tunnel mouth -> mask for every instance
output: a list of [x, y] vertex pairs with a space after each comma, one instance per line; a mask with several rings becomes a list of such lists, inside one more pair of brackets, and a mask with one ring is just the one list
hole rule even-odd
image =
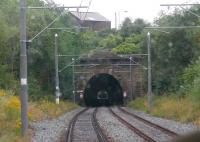
[[88, 82], [85, 88], [84, 93], [84, 97], [85, 105], [89, 107], [103, 106], [122, 105], [123, 105], [123, 91], [121, 86], [119, 82], [116, 78], [109, 74], [103, 73], [95, 75], [88, 81]]

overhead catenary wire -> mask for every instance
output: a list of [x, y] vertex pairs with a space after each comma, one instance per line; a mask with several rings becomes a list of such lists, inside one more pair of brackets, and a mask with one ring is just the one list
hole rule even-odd
[[87, 10], [87, 12], [85, 13], [84, 22], [86, 18], [89, 11], [90, 5], [91, 7], [92, 0], [90, 0]]
[[200, 18], [200, 16], [189, 9], [184, 8], [183, 6], [179, 6], [179, 7], [193, 15], [199, 18]]
[[[78, 17], [81, 17], [81, 13], [79, 12], [79, 8], [77, 12], [78, 12]], [[84, 0], [81, 0], [79, 7], [81, 7]]]
[[160, 4], [160, 6], [187, 6], [200, 5], [199, 3], [191, 4], [193, 3], [189, 3], [185, 4]]
[[59, 16], [58, 16], [49, 24], [39, 32], [34, 36], [32, 36], [34, 37], [29, 40], [27, 41], [31, 42], [44, 32], [44, 31], [53, 25], [64, 13], [63, 11]]
[[177, 6], [188, 12], [193, 15], [199, 18], [200, 18], [200, 15], [199, 15], [195, 13], [189, 9], [183, 8], [186, 6], [195, 6], [195, 5], [199, 6], [200, 4], [196, 3], [197, 4], [162, 4], [159, 6], [166, 6], [170, 7], [171, 6], [175, 6], [176, 7]]
[[[40, 35], [54, 24], [63, 14], [65, 14], [66, 11], [61, 11], [63, 12], [60, 11], [60, 15], [55, 18], [52, 22], [45, 27], [39, 32], [29, 40], [27, 40], [27, 42], [31, 42], [35, 39]], [[41, 9], [50, 8], [54, 8], [55, 10], [55, 7], [29, 7], [27, 8], [32, 9]], [[75, 6], [71, 7], [67, 7], [63, 6], [62, 7], [63, 8], [78, 8]], [[79, 5], [79, 8], [89, 8], [87, 6], [81, 7], [83, 6], [80, 7]], [[61, 7], [56, 7], [57, 8], [61, 8]], [[70, 10], [67, 11], [68, 13], [69, 11]]]
[[22, 8], [31, 9], [56, 9], [65, 8], [63, 9], [67, 8], [69, 10], [71, 8], [89, 8], [87, 6], [83, 6], [79, 7], [75, 6], [61, 6], [53, 7], [49, 6], [51, 7], [46, 6], [42, 7], [38, 7], [28, 6], [29, 7], [24, 7]]
[[[170, 34], [170, 32], [158, 29], [150, 29], [156, 31], [167, 34]], [[145, 29], [146, 29], [146, 28], [145, 27]]]
[[163, 27], [159, 26], [153, 26], [151, 27], [144, 27], [147, 29], [189, 29], [200, 28], [200, 26], [161, 26]]

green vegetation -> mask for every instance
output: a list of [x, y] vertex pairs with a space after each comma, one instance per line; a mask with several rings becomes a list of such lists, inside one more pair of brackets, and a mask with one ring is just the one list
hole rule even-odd
[[[200, 119], [200, 89], [199, 85], [200, 77], [200, 58], [199, 60], [200, 52], [200, 43], [199, 45], [200, 29], [165, 29], [165, 31], [169, 32], [168, 34], [158, 31], [152, 31], [152, 64], [153, 86], [153, 91], [154, 95], [153, 106], [151, 114], [162, 117], [178, 120], [182, 122], [191, 122], [195, 124], [200, 125], [199, 121]], [[161, 26], [199, 26], [199, 19], [191, 14], [181, 10], [176, 9], [173, 13], [169, 14], [162, 13], [160, 17], [155, 20], [154, 25]], [[138, 98], [128, 104], [129, 107], [147, 112], [147, 101], [146, 97], [141, 97], [143, 98]], [[189, 9], [196, 13], [200, 13], [200, 6], [194, 6]]]
[[[59, 54], [70, 55], [78, 55], [89, 51], [95, 49], [98, 45], [100, 40], [107, 35], [102, 33], [98, 33], [87, 30], [80, 31], [80, 29], [74, 29], [74, 22], [71, 16], [66, 12], [51, 27], [62, 27], [73, 28], [67, 31], [55, 30], [47, 30], [43, 33], [37, 38], [33, 40], [33, 42], [28, 44], [28, 71], [29, 93], [29, 99], [32, 101], [36, 101], [44, 99], [52, 100], [54, 97], [54, 42], [54, 36], [56, 32], [58, 35], [58, 50]], [[2, 0], [0, 3], [0, 19], [1, 17], [0, 26], [1, 26], [0, 33], [0, 88], [7, 90], [12, 90], [17, 96], [19, 91], [19, 47], [19, 5], [18, 0]], [[27, 38], [30, 39], [33, 37], [57, 17], [58, 17], [63, 10], [46, 10], [27, 10]], [[67, 69], [63, 71], [60, 75], [60, 86], [62, 93], [62, 97], [65, 99], [71, 99], [72, 97], [72, 68], [68, 67]], [[63, 68], [72, 61], [72, 57], [71, 56], [67, 57], [59, 57], [59, 69]], [[47, 5], [41, 0], [27, 0], [27, 5], [32, 6], [42, 6]]]
[[[185, 96], [187, 97], [176, 97], [178, 96], [174, 94], [172, 95], [166, 95], [166, 94], [163, 96], [156, 96], [153, 101], [153, 106], [151, 111], [150, 114], [160, 117], [162, 117], [188, 123], [188, 122], [192, 122], [192, 123], [197, 125], [200, 126], [200, 101], [195, 99], [195, 97]], [[128, 104], [128, 106], [134, 109], [143, 111], [147, 112], [147, 98], [145, 97], [140, 97], [142, 98], [138, 98]]]
[[123, 42], [111, 50], [113, 51], [113, 52], [122, 54], [139, 53], [141, 52], [141, 41], [145, 40], [143, 39], [145, 38], [141, 35], [133, 35], [124, 39], [124, 42]]
[[[73, 29], [68, 31], [52, 30], [47, 30], [32, 42], [28, 44], [28, 74], [29, 90], [30, 112], [41, 114], [37, 119], [30, 115], [30, 119], [35, 120], [43, 119], [47, 116], [51, 118], [58, 115], [67, 110], [63, 110], [63, 105], [70, 105], [66, 108], [75, 108], [71, 103], [62, 103], [56, 107], [51, 103], [54, 98], [54, 34], [58, 32], [58, 38], [59, 54], [78, 55], [100, 50], [105, 49], [118, 54], [147, 53], [146, 35], [148, 31], [143, 27], [152, 26], [141, 18], [133, 20], [126, 18], [119, 30], [109, 30], [97, 32], [85, 30], [74, 29], [74, 21], [70, 15], [66, 13], [57, 21], [51, 27], [68, 27]], [[152, 34], [152, 66], [153, 92], [155, 95], [154, 105], [152, 114], [159, 116], [170, 118], [186, 122], [193, 122], [199, 125], [200, 121], [199, 111], [200, 97], [200, 89], [199, 85], [200, 81], [200, 28], [193, 29], [166, 29], [168, 33], [155, 30], [150, 31]], [[0, 130], [0, 141], [8, 141], [4, 136], [8, 137], [6, 133], [8, 129], [12, 131], [14, 136], [18, 133], [18, 129], [12, 128], [11, 124], [18, 124], [19, 115], [19, 111], [13, 111], [9, 107], [13, 105], [19, 110], [19, 104], [18, 100], [19, 90], [19, 16], [19, 7], [18, 0], [1, 0], [0, 3], [0, 57], [0, 89], [7, 93], [1, 93], [6, 95], [0, 98], [0, 123], [4, 124]], [[27, 10], [27, 36], [29, 40], [58, 16], [64, 9], [59, 10]], [[152, 25], [157, 26], [196, 26], [200, 25], [200, 20], [186, 11], [175, 9], [173, 13], [167, 14], [162, 12]], [[70, 67], [60, 73], [60, 86], [62, 94], [62, 98], [68, 101], [72, 99], [72, 69]], [[147, 104], [144, 98], [138, 98], [134, 101], [128, 104], [135, 109], [145, 110]], [[73, 57], [59, 57], [59, 69], [63, 69], [67, 65], [71, 63]], [[27, 0], [27, 5], [32, 6], [42, 6], [47, 5], [41, 0]], [[200, 6], [192, 6], [188, 9], [195, 13], [200, 14]], [[146, 56], [142, 65], [147, 66]], [[144, 89], [146, 89], [146, 77], [144, 77]], [[14, 100], [7, 104], [3, 103], [9, 100]], [[48, 110], [50, 107], [52, 111]]]
[[[11, 142], [15, 141], [20, 142], [29, 141], [28, 137], [22, 140], [20, 137], [20, 129], [21, 125], [20, 120], [20, 102], [18, 97], [13, 95], [13, 91], [8, 91], [0, 90], [0, 142]], [[29, 105], [28, 114], [29, 120], [34, 121], [40, 121], [46, 119], [50, 119], [55, 118], [59, 116], [65, 112], [69, 111], [78, 107], [78, 106], [72, 103], [68, 102], [63, 102], [61, 101], [59, 105], [57, 105], [53, 102], [45, 100], [41, 101], [35, 102], [30, 102]]]

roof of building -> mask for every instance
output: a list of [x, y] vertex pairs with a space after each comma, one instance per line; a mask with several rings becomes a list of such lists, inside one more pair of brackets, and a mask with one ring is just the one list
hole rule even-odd
[[72, 12], [71, 13], [71, 14], [80, 20], [85, 21], [110, 21], [108, 19], [96, 12], [80, 12], [74, 11]]

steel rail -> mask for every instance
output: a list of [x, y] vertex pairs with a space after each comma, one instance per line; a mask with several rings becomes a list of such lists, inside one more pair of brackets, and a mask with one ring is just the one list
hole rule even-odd
[[156, 141], [147, 135], [137, 128], [135, 127], [131, 124], [125, 120], [123, 119], [118, 115], [110, 108], [109, 109], [109, 110], [114, 117], [116, 118], [123, 124], [128, 128], [131, 130], [146, 141], [149, 142], [156, 142]]
[[86, 108], [84, 109], [75, 115], [71, 121], [70, 120], [69, 126], [67, 130], [66, 138], [66, 142], [72, 142], [73, 138], [73, 132], [75, 124], [79, 116], [89, 109], [90, 108]]
[[[108, 142], [108, 140], [106, 136], [103, 132], [102, 129], [101, 129], [96, 117], [96, 114], [98, 109], [97, 108], [93, 111], [92, 116], [92, 120], [91, 118], [92, 124], [92, 125], [97, 136], [99, 142]], [[65, 140], [65, 142], [72, 142], [74, 138], [73, 133], [74, 135], [74, 128], [77, 121], [78, 117], [88, 110], [90, 108], [86, 108], [84, 109], [80, 112], [76, 114], [70, 122], [67, 132]]]
[[98, 110], [98, 108], [96, 108], [93, 113], [92, 120], [92, 124], [97, 135], [99, 142], [108, 142], [108, 140], [106, 136], [103, 132], [101, 128], [100, 127], [98, 120], [97, 122], [96, 114]]
[[140, 117], [137, 115], [133, 113], [131, 113], [120, 107], [117, 107], [120, 111], [131, 116], [140, 121], [152, 127], [160, 130], [164, 133], [168, 135], [173, 137], [178, 136], [180, 136], [178, 134], [172, 131], [157, 124], [151, 122], [141, 117]]

